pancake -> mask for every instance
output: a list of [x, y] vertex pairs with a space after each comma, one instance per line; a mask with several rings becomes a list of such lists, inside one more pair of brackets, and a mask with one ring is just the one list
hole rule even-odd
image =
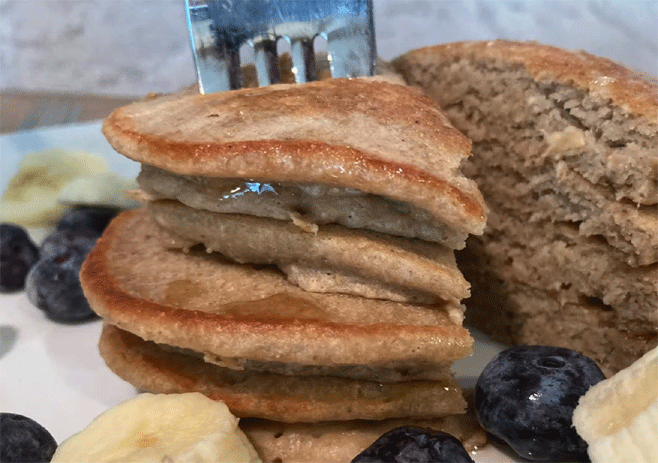
[[[453, 362], [471, 354], [473, 340], [463, 325], [462, 299], [468, 295], [468, 285], [454, 263], [454, 250], [463, 248], [469, 233], [483, 233], [487, 209], [475, 184], [460, 172], [461, 164], [470, 154], [470, 144], [425, 95], [387, 78], [332, 79], [300, 85], [277, 85], [206, 95], [156, 95], [113, 112], [103, 123], [103, 132], [115, 150], [143, 165], [138, 180], [146, 208], [122, 214], [110, 224], [82, 266], [80, 277], [86, 298], [105, 323], [98, 349], [111, 371], [140, 389], [158, 393], [200, 392], [224, 403], [238, 416], [257, 419], [251, 429], [264, 454], [282, 455], [280, 443], [293, 438], [300, 445], [320, 450], [330, 441], [353, 446], [400, 419], [448, 425], [442, 417], [466, 413], [466, 402], [450, 368]], [[284, 441], [270, 435], [272, 423], [304, 423], [311, 434], [292, 431]], [[356, 423], [367, 423], [372, 432], [355, 430]]]
[[279, 375], [296, 376], [325, 376], [354, 379], [384, 383], [392, 383], [408, 381], [435, 381], [450, 380], [454, 376], [449, 366], [420, 366], [416, 367], [387, 365], [349, 365], [339, 366], [305, 365], [279, 362], [261, 361], [242, 358], [224, 358], [209, 354], [204, 354], [190, 350], [162, 344], [157, 345], [162, 349], [169, 352], [179, 353], [199, 358], [206, 362], [237, 371], [274, 373]]
[[408, 419], [396, 419], [376, 421], [354, 421], [288, 424], [256, 419], [240, 419], [240, 426], [254, 446], [264, 462], [296, 463], [348, 463], [384, 433], [400, 426], [418, 426], [446, 432], [458, 438], [469, 453], [486, 445], [487, 438], [473, 414], [466, 414], [428, 420]]
[[[464, 128], [468, 116], [464, 110], [485, 95], [498, 109], [499, 127], [506, 134], [505, 122], [514, 122], [518, 127], [527, 116], [517, 104], [507, 104], [501, 95], [481, 87], [469, 97], [464, 98], [468, 90], [476, 90], [474, 78], [478, 74], [482, 82], [500, 79], [504, 73], [509, 79], [508, 96], [518, 99], [522, 94], [531, 98], [526, 104], [537, 109], [531, 114], [545, 134], [536, 142], [544, 148], [526, 154], [530, 158], [545, 152], [550, 140], [562, 142], [562, 149], [551, 150], [550, 158], [564, 161], [570, 169], [581, 173], [592, 183], [608, 186], [619, 199], [626, 198], [636, 204], [647, 205], [658, 204], [658, 183], [656, 176], [655, 138], [658, 121], [658, 93], [654, 82], [610, 60], [579, 51], [571, 51], [532, 42], [517, 42], [498, 40], [483, 42], [461, 42], [438, 45], [414, 50], [394, 60], [393, 65], [409, 84], [421, 87], [427, 94], [440, 103], [452, 122]], [[479, 133], [470, 126], [467, 136], [476, 143], [490, 133], [485, 125], [491, 116], [487, 107], [482, 107]], [[541, 117], [552, 109], [559, 112], [553, 114], [554, 126], [550, 126], [551, 118]], [[587, 149], [579, 142], [580, 136], [585, 137]], [[459, 100], [465, 108], [461, 112], [457, 108]], [[477, 62], [481, 69], [468, 68]], [[551, 135], [568, 135], [559, 140]], [[555, 130], [557, 125], [562, 125], [562, 132]], [[463, 81], [458, 80], [459, 75], [465, 76]]]
[[202, 243], [207, 250], [219, 253], [239, 263], [274, 264], [287, 274], [288, 279], [307, 291], [345, 293], [372, 298], [412, 302], [430, 302], [449, 301], [457, 303], [469, 295], [468, 284], [457, 268], [452, 250], [434, 243], [407, 239], [334, 225], [327, 225], [308, 231], [290, 222], [238, 214], [221, 214], [190, 208], [176, 201], [149, 201], [148, 212], [155, 222], [166, 230], [163, 243], [166, 247], [188, 249]]
[[465, 238], [467, 233], [481, 233], [485, 223], [486, 207], [474, 183], [459, 172], [460, 163], [470, 155], [470, 142], [456, 130], [430, 100], [418, 91], [376, 78], [354, 79], [332, 79], [300, 85], [279, 84], [255, 89], [248, 88], [229, 92], [201, 95], [186, 94], [162, 96], [138, 102], [116, 110], [103, 122], [103, 134], [117, 151], [135, 161], [179, 175], [267, 182], [320, 185], [351, 189], [413, 207], [426, 213], [430, 222], [445, 225]]
[[464, 165], [464, 172], [477, 183], [491, 211], [484, 236], [470, 238], [465, 252], [458, 254], [458, 264], [472, 285], [472, 298], [467, 301], [467, 320], [501, 341], [528, 344], [550, 344], [575, 349], [595, 359], [610, 374], [626, 367], [658, 343], [658, 121], [658, 85], [615, 63], [580, 51], [569, 51], [534, 43], [496, 41], [447, 44], [411, 51], [393, 62], [408, 83], [423, 89], [444, 110], [454, 125], [473, 141], [473, 155]]
[[80, 276], [83, 289], [91, 307], [109, 323], [145, 339], [227, 359], [240, 359], [326, 366], [369, 365], [393, 367], [445, 366], [471, 353], [472, 339], [466, 329], [450, 320], [450, 312], [462, 310], [458, 305], [450, 303], [423, 305], [394, 302], [334, 294], [309, 293], [287, 282], [284, 275], [275, 269], [235, 264], [201, 251], [187, 253], [165, 249], [158, 238], [155, 226], [144, 210], [124, 213], [112, 222], [83, 264]]
[[308, 422], [361, 419], [375, 420], [399, 417], [440, 417], [464, 412], [466, 407], [461, 391], [454, 378], [438, 381], [411, 381], [396, 383], [381, 383], [322, 376], [298, 377], [264, 373], [231, 370], [208, 363], [198, 358], [162, 349], [158, 345], [106, 324], [99, 343], [100, 352], [108, 367], [115, 373], [141, 390], [154, 393], [172, 393], [199, 392], [215, 400], [223, 401], [236, 416], [264, 418], [284, 422]]
[[178, 201], [193, 209], [229, 214], [247, 215], [309, 225], [315, 227], [330, 224], [338, 224], [350, 228], [367, 230], [390, 235], [436, 242], [452, 249], [460, 249], [464, 247], [467, 234], [453, 229], [441, 222], [434, 220], [426, 211], [407, 203], [403, 203], [350, 188], [335, 187], [318, 184], [300, 184], [265, 182], [243, 179], [179, 175], [151, 166], [143, 165], [137, 180], [142, 190], [141, 196], [147, 200], [169, 199]]

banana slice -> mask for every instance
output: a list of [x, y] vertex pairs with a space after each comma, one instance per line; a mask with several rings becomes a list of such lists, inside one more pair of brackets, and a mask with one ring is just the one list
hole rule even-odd
[[10, 181], [0, 201], [0, 220], [4, 222], [13, 222], [27, 227], [48, 225], [53, 223], [64, 213], [71, 208], [56, 201], [60, 190], [65, 185], [80, 176], [109, 171], [109, 166], [105, 160], [98, 155], [82, 151], [52, 149], [31, 153], [25, 156], [19, 165], [18, 171]]
[[238, 420], [223, 403], [214, 401], [199, 393], [171, 394], [156, 394], [144, 393], [112, 408], [100, 415], [86, 428], [60, 444], [51, 462], [56, 463], [212, 463], [255, 463], [261, 461], [253, 447], [238, 426]]
[[127, 209], [139, 207], [140, 203], [137, 201], [128, 197], [126, 191], [139, 189], [137, 181], [125, 178], [112, 172], [104, 172], [85, 176], [79, 177], [64, 186], [59, 193], [58, 200], [61, 203], [74, 205], [99, 206]]
[[610, 378], [595, 385], [581, 398], [573, 416], [573, 423], [578, 433], [588, 444], [588, 452], [592, 463], [624, 462], [643, 463], [658, 463], [658, 346], [630, 366]]

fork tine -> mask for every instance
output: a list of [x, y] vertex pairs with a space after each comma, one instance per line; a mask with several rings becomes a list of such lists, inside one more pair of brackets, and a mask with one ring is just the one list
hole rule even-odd
[[331, 64], [331, 77], [345, 77], [349, 78], [374, 74], [375, 60], [374, 27], [372, 13], [372, 0], [342, 0], [343, 6], [355, 14], [350, 18], [337, 16], [326, 29], [325, 36]]
[[[231, 90], [240, 89], [243, 85], [242, 72], [240, 66], [240, 57], [239, 50], [233, 49], [225, 45], [217, 47], [218, 53], [216, 59], [219, 64], [220, 74], [226, 76], [227, 83], [223, 84], [223, 88], [227, 88]], [[214, 71], [206, 68], [206, 75]]]
[[315, 56], [312, 39], [298, 39], [294, 40], [291, 40], [291, 55], [293, 67], [293, 71], [296, 83], [305, 83], [315, 80], [316, 76], [316, 71]]
[[257, 73], [258, 82], [259, 86], [265, 86], [280, 82], [280, 72], [277, 53], [276, 39], [267, 38], [259, 41], [254, 45], [255, 58], [255, 62]]
[[220, 38], [220, 33], [216, 28], [212, 16], [222, 13], [217, 11], [211, 11], [210, 5], [205, 2], [197, 0], [186, 0], [186, 6], [188, 26], [199, 86], [199, 90], [202, 94], [236, 89], [242, 87], [242, 78], [240, 67], [239, 47], [231, 46], [229, 42]]
[[331, 67], [331, 73], [332, 77], [337, 78], [341, 77], [350, 78], [372, 74], [371, 68], [373, 65], [370, 57], [362, 54], [357, 51], [355, 45], [358, 41], [362, 41], [362, 38], [354, 35], [344, 36], [337, 34], [337, 35], [327, 35], [327, 45]]
[[201, 93], [231, 90], [242, 86], [239, 51], [243, 45], [248, 44], [254, 47], [258, 84], [263, 87], [280, 81], [280, 72], [276, 49], [276, 39], [283, 38], [290, 41], [292, 58], [297, 82], [306, 82], [316, 77], [312, 40], [318, 35], [326, 36], [332, 62], [332, 77], [354, 77], [373, 74], [375, 59], [374, 27], [372, 17], [372, 0], [186, 0], [188, 25], [200, 89]]

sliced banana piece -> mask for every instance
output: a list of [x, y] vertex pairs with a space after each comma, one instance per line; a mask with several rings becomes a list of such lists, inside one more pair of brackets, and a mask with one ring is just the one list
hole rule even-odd
[[64, 186], [59, 193], [58, 200], [61, 203], [73, 205], [98, 206], [111, 207], [121, 209], [129, 209], [139, 207], [139, 202], [127, 196], [126, 191], [135, 190], [139, 188], [137, 182], [134, 180], [126, 178], [112, 172], [103, 172], [79, 177]]
[[622, 462], [645, 463], [658, 463], [658, 346], [627, 368], [619, 372], [612, 377], [595, 385], [581, 398], [573, 416], [573, 423], [579, 435], [587, 442], [590, 459], [594, 463]]
[[60, 189], [65, 185], [80, 176], [109, 171], [109, 166], [104, 158], [98, 155], [82, 151], [53, 149], [30, 153], [24, 157], [19, 165], [17, 173], [11, 179], [3, 195], [0, 199], [0, 221], [16, 223], [26, 227], [51, 225], [64, 213], [71, 208], [57, 201]]
[[236, 463], [255, 463], [261, 461], [253, 447], [238, 426], [238, 420], [223, 403], [214, 401], [199, 393], [171, 394], [156, 394], [144, 393], [114, 407], [100, 415], [86, 428], [60, 444], [51, 462], [56, 463], [196, 463], [215, 462]]

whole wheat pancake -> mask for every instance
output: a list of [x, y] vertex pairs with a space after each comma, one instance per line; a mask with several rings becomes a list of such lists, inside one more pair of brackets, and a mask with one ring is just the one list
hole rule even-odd
[[476, 181], [491, 210], [485, 235], [468, 239], [467, 251], [457, 258], [467, 278], [473, 285], [473, 297], [467, 303], [470, 320], [500, 341], [533, 344], [548, 343], [578, 350], [594, 358], [609, 373], [626, 367], [658, 343], [658, 155], [658, 85], [611, 61], [579, 51], [570, 51], [533, 43], [497, 41], [454, 43], [415, 50], [395, 60], [395, 66], [410, 84], [421, 88], [439, 104], [456, 126], [473, 141], [473, 156], [464, 163], [464, 172]]
[[[541, 119], [541, 113], [552, 107], [563, 110], [561, 114], [570, 124], [563, 124], [562, 129], [573, 124], [578, 130], [570, 138], [580, 150], [558, 149], [550, 153], [552, 157], [562, 160], [572, 169], [586, 176], [590, 182], [602, 184], [614, 190], [616, 198], [628, 198], [634, 203], [646, 205], [658, 204], [658, 161], [656, 155], [656, 132], [658, 125], [658, 94], [655, 83], [610, 60], [579, 51], [571, 51], [532, 42], [515, 42], [500, 40], [484, 42], [462, 42], [439, 45], [414, 50], [396, 59], [393, 64], [409, 84], [418, 85], [440, 104], [455, 124], [464, 128], [464, 113], [459, 116], [458, 101], [463, 98], [471, 77], [464, 81], [457, 80], [459, 74], [472, 72], [465, 69], [466, 62], [482, 64], [477, 73], [492, 76], [508, 70], [525, 75], [548, 100], [543, 104], [539, 93], [526, 103], [537, 106], [535, 116], [542, 126], [549, 121]], [[494, 101], [504, 113], [499, 111], [500, 124], [521, 121], [523, 117], [515, 104], [505, 104], [499, 95], [500, 102]], [[469, 138], [478, 143], [489, 130], [481, 126], [480, 132], [469, 130]], [[533, 91], [532, 85], [524, 87], [515, 84], [510, 92], [524, 93]], [[583, 144], [578, 141], [582, 135], [587, 145], [598, 149], [583, 150]], [[546, 130], [545, 144], [549, 142], [554, 130]], [[454, 72], [452, 78], [439, 69], [443, 67]], [[496, 98], [492, 92], [475, 97]], [[563, 95], [551, 98], [558, 89]], [[444, 80], [437, 79], [440, 71]], [[480, 119], [479, 124], [489, 124]]]
[[202, 95], [187, 94], [162, 96], [142, 101], [117, 109], [103, 122], [103, 132], [110, 143], [118, 152], [134, 160], [180, 175], [244, 179], [302, 184], [309, 183], [352, 189], [414, 206], [427, 212], [434, 220], [462, 233], [482, 233], [485, 221], [486, 208], [475, 184], [459, 172], [460, 162], [470, 154], [470, 142], [453, 128], [441, 111], [420, 91], [375, 79], [332, 79], [300, 85], [279, 85]]
[[187, 253], [165, 249], [157, 237], [157, 229], [145, 212], [137, 211], [123, 214], [112, 222], [85, 261], [80, 276], [85, 294], [92, 308], [108, 322], [145, 339], [226, 359], [246, 359], [307, 365], [343, 366], [350, 365], [373, 365], [383, 367], [445, 366], [471, 353], [472, 339], [464, 328], [450, 320], [450, 311], [460, 311], [460, 307], [453, 303], [430, 305], [409, 304], [333, 294], [309, 293], [286, 281], [285, 276], [276, 269], [235, 264], [204, 251]]
[[224, 358], [209, 354], [204, 354], [190, 350], [162, 344], [157, 345], [165, 351], [183, 354], [201, 359], [206, 362], [234, 370], [254, 373], [265, 372], [279, 375], [303, 377], [308, 376], [324, 376], [353, 379], [383, 383], [392, 383], [408, 381], [436, 381], [449, 380], [454, 377], [450, 366], [419, 366], [415, 367], [387, 365], [382, 366], [376, 365], [346, 365], [342, 366], [304, 365], [280, 362], [260, 361], [248, 359]]
[[485, 446], [487, 439], [486, 435], [477, 422], [474, 414], [464, 414], [429, 420], [407, 419], [398, 419], [375, 421], [356, 421], [288, 424], [256, 419], [240, 419], [240, 426], [254, 446], [262, 460], [266, 462], [297, 463], [349, 463], [383, 434], [399, 426], [418, 426], [446, 432], [458, 438], [469, 452]]
[[275, 264], [288, 275], [288, 279], [307, 291], [344, 293], [383, 299], [413, 302], [459, 301], [469, 295], [468, 284], [457, 268], [452, 250], [434, 243], [407, 239], [334, 225], [327, 225], [307, 231], [289, 222], [236, 214], [221, 214], [189, 208], [178, 202], [161, 200], [148, 203], [148, 212], [155, 222], [169, 232], [163, 239], [166, 247], [188, 249], [201, 243], [210, 251], [217, 252], [239, 263]]
[[390, 200], [378, 195], [368, 194], [355, 189], [308, 183], [300, 184], [265, 182], [243, 179], [179, 175], [151, 166], [143, 164], [137, 180], [141, 189], [140, 196], [145, 200], [169, 199], [178, 201], [194, 209], [230, 214], [248, 215], [279, 220], [312, 227], [330, 224], [339, 224], [349, 228], [362, 229], [390, 235], [436, 242], [452, 249], [463, 249], [468, 234], [464, 231], [457, 231], [433, 218], [428, 212], [413, 205]]
[[464, 412], [466, 405], [459, 387], [453, 378], [440, 381], [412, 381], [397, 383], [379, 383], [331, 377], [298, 377], [264, 373], [242, 372], [216, 366], [195, 357], [168, 351], [127, 332], [105, 324], [98, 348], [108, 367], [118, 375], [141, 390], [156, 393], [200, 392], [213, 399], [223, 401], [236, 416], [265, 418], [285, 422], [308, 422], [362, 419], [383, 419], [397, 417], [437, 417]]

